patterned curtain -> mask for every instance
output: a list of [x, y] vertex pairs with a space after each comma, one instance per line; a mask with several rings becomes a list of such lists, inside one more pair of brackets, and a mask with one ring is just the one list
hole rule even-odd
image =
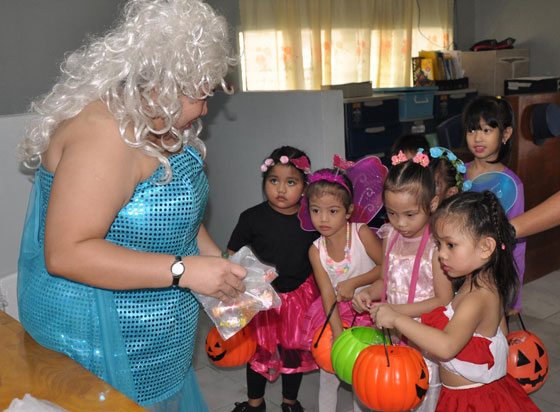
[[449, 50], [453, 41], [453, 0], [240, 0], [241, 27], [240, 31], [241, 67], [244, 90], [316, 90], [326, 85], [354, 82], [372, 81], [373, 87], [390, 87], [407, 86], [411, 84], [411, 57], [417, 56], [419, 50]]

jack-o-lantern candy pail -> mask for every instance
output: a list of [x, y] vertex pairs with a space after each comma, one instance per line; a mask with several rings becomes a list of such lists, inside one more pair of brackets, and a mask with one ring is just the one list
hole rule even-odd
[[257, 344], [251, 328], [247, 326], [242, 329], [225, 341], [219, 333], [215, 326], [210, 329], [206, 339], [206, 351], [209, 358], [215, 365], [222, 367], [237, 367], [246, 364], [251, 358], [255, 352]]
[[394, 412], [407, 411], [414, 408], [422, 401], [426, 394], [429, 386], [429, 370], [421, 354], [416, 349], [405, 346], [396, 346], [372, 345], [362, 350], [355, 362], [352, 377], [352, 383], [354, 391], [362, 403], [371, 409], [388, 412]]
[[354, 365], [357, 358], [362, 350], [367, 347], [374, 344], [383, 344], [384, 341], [389, 344], [388, 339], [384, 338], [383, 334], [380, 330], [364, 326], [355, 326], [344, 331], [337, 339], [334, 343], [331, 351], [332, 365], [334, 370], [339, 378], [348, 384], [352, 384], [352, 374]]
[[509, 349], [507, 372], [516, 379], [528, 394], [534, 392], [543, 386], [548, 374], [549, 367], [548, 354], [542, 341], [535, 335], [527, 331], [522, 330], [509, 333], [507, 338]]

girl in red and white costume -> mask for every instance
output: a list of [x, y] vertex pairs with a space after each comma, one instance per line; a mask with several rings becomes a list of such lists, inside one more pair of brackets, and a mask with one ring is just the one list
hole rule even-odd
[[481, 193], [469, 192], [461, 193], [444, 200], [432, 217], [431, 224], [438, 248], [439, 260], [445, 273], [457, 283], [457, 291], [451, 303], [423, 315], [420, 323], [398, 312], [384, 304], [374, 304], [370, 312], [378, 327], [395, 328], [418, 346], [440, 359], [440, 377], [443, 384], [436, 411], [492, 411], [523, 412], [539, 410], [515, 379], [506, 374], [508, 350], [507, 340], [499, 326], [506, 309], [516, 295], [518, 287], [518, 280], [511, 251], [515, 245], [514, 231], [495, 195], [488, 191]]

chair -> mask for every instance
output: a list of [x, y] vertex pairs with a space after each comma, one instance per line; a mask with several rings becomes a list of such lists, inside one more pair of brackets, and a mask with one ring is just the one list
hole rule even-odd
[[441, 123], [436, 127], [436, 132], [438, 139], [440, 145], [448, 148], [452, 150], [459, 148], [463, 146], [464, 136], [462, 124], [462, 117], [460, 114], [451, 117], [447, 119]]

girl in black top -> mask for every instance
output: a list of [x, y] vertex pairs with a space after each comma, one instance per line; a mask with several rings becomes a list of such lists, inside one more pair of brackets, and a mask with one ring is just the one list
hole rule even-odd
[[271, 283], [282, 299], [282, 308], [260, 312], [251, 320], [258, 342], [257, 351], [247, 366], [248, 401], [235, 403], [234, 412], [266, 411], [264, 399], [266, 380], [275, 380], [281, 373], [282, 379], [282, 412], [295, 412], [303, 410], [297, 398], [303, 372], [318, 369], [310, 352], [299, 348], [300, 335], [299, 318], [319, 295], [308, 257], [309, 247], [318, 236], [318, 232], [307, 232], [301, 229], [297, 213], [310, 169], [310, 160], [304, 152], [289, 146], [284, 146], [275, 150], [266, 158], [261, 166], [263, 181], [263, 191], [267, 200], [245, 211], [241, 215], [228, 244], [228, 252], [233, 253], [245, 245], [251, 247], [257, 258], [264, 263], [275, 266], [279, 276]]

